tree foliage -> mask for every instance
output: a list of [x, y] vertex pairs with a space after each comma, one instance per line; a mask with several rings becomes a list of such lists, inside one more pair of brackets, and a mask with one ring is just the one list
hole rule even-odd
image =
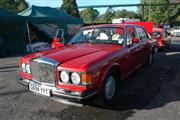
[[139, 16], [136, 12], [130, 11], [124, 9], [122, 10], [118, 10], [116, 11], [112, 9], [107, 9], [105, 13], [104, 14], [100, 14], [98, 10], [97, 12], [97, 9], [89, 8], [87, 8], [85, 9], [80, 12], [81, 18], [83, 18], [85, 23], [111, 23], [112, 21], [112, 19], [117, 18], [139, 18]]
[[[150, 5], [149, 6], [145, 6], [144, 9], [144, 20], [148, 20], [152, 21], [157, 24], [163, 22], [168, 22], [171, 14], [172, 14], [173, 9], [175, 9], [175, 7], [171, 6], [170, 8], [169, 4], [168, 6], [169, 0], [141, 0], [141, 4], [150, 4]], [[163, 6], [152, 6], [151, 4], [166, 4]], [[141, 11], [141, 8], [139, 8], [139, 11]]]
[[93, 9], [91, 6], [91, 8], [87, 8], [81, 11], [80, 14], [81, 18], [83, 18], [84, 22], [87, 23], [92, 23], [92, 22], [97, 20], [99, 15], [99, 11], [97, 9]]
[[115, 11], [112, 9], [107, 9], [105, 14], [102, 15], [100, 19], [100, 22], [104, 23], [102, 22], [107, 23], [111, 23], [113, 18], [114, 18], [115, 14]]
[[77, 5], [76, 0], [63, 0], [63, 4], [61, 6], [62, 9], [67, 13], [75, 17], [80, 17]]
[[117, 10], [115, 14], [115, 18], [139, 18], [139, 15], [136, 13], [132, 11], [129, 11], [125, 9], [121, 10]]
[[28, 7], [28, 3], [24, 0], [0, 0], [0, 7], [3, 8], [10, 10], [19, 12], [24, 10]]

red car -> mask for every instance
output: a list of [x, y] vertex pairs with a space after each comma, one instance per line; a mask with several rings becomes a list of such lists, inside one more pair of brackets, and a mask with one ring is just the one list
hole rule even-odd
[[152, 38], [153, 38], [157, 41], [158, 45], [158, 48], [169, 47], [171, 42], [171, 38], [170, 35], [167, 34], [163, 28], [153, 28], [153, 30], [151, 34]]
[[37, 94], [47, 96], [65, 104], [78, 105], [84, 104], [87, 101], [92, 98], [94, 102], [100, 105], [108, 105], [116, 100], [120, 82], [138, 68], [144, 64], [152, 64], [154, 51], [154, 47], [153, 42], [149, 37], [143, 26], [134, 25], [126, 24], [105, 24], [103, 25], [89, 26], [83, 28], [71, 39], [69, 43], [65, 45], [60, 47], [56, 47], [53, 49], [30, 54], [25, 56], [20, 59], [20, 68], [21, 70], [17, 78], [19, 82], [27, 87], [31, 91]]

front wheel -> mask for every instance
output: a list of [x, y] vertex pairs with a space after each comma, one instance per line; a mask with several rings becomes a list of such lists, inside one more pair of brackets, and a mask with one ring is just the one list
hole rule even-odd
[[116, 72], [112, 70], [111, 70], [106, 77], [104, 82], [103, 85], [102, 90], [97, 97], [96, 102], [95, 100], [96, 105], [103, 107], [105, 107], [115, 102], [117, 98], [118, 88], [119, 90], [118, 85], [118, 76], [117, 72]]

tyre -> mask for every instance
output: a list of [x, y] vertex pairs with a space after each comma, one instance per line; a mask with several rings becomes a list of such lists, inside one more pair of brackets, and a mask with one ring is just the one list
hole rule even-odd
[[101, 91], [98, 95], [96, 101], [95, 99], [95, 104], [98, 106], [102, 107], [106, 107], [114, 103], [115, 101], [116, 103], [117, 97], [117, 96], [119, 88], [119, 80], [118, 73], [116, 71], [112, 70], [107, 74], [107, 75], [104, 81], [103, 86]]

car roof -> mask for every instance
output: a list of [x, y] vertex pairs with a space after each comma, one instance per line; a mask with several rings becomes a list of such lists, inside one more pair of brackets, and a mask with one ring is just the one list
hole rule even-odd
[[143, 27], [143, 26], [132, 24], [101, 24], [97, 25], [93, 25], [84, 27], [85, 28], [92, 28], [105, 27], [123, 27], [121, 28], [130, 27], [135, 27], [136, 26]]

